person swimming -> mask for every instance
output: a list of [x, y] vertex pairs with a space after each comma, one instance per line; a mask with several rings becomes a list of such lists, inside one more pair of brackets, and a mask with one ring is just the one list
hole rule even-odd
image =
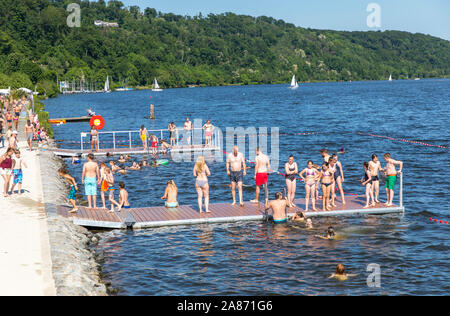
[[307, 229], [313, 228], [313, 226], [311, 218], [306, 218], [304, 212], [298, 212], [293, 216], [292, 216], [291, 220], [294, 221], [300, 222], [304, 222], [305, 224]]
[[133, 162], [131, 167], [127, 168], [130, 170], [136, 171], [141, 170], [141, 169], [140, 165], [136, 162]]
[[326, 232], [326, 237], [324, 236], [318, 235], [314, 236], [316, 237], [327, 240], [334, 240], [336, 238], [336, 234], [332, 226], [329, 226]]
[[332, 274], [329, 278], [329, 279], [334, 278], [338, 279], [340, 281], [344, 281], [348, 279], [348, 277], [357, 276], [354, 274], [349, 274], [345, 273], [345, 268], [343, 264], [338, 264], [336, 268], [336, 272]]

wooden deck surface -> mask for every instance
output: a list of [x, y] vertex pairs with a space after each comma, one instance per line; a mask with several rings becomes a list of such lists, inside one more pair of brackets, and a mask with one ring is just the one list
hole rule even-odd
[[[74, 214], [68, 213], [70, 207], [58, 206], [58, 214], [64, 217], [73, 219], [74, 223], [82, 226], [112, 228], [124, 228], [131, 226], [136, 229], [152, 227], [207, 223], [232, 222], [236, 221], [263, 220], [265, 212], [263, 203], [254, 203], [246, 202], [243, 207], [237, 205], [233, 206], [229, 203], [211, 204], [210, 209], [211, 213], [199, 213], [197, 206], [185, 205], [172, 209], [168, 209], [162, 206], [143, 208], [136, 208], [108, 214], [108, 210], [100, 209], [88, 209], [84, 207], [79, 207], [79, 211]], [[324, 211], [310, 212], [306, 213], [306, 217], [347, 215], [356, 214], [372, 214], [381, 213], [400, 212], [404, 210], [402, 207], [397, 206], [387, 207], [382, 204], [379, 204], [373, 208], [363, 209], [365, 202], [365, 196], [347, 196], [345, 205], [340, 204], [340, 198], [338, 198], [337, 205], [332, 211], [322, 212]], [[295, 203], [297, 207], [289, 209], [289, 214], [305, 210], [305, 203], [304, 199], [297, 199]], [[322, 201], [320, 199], [316, 206], [320, 210]], [[124, 224], [126, 218], [128, 223]]]

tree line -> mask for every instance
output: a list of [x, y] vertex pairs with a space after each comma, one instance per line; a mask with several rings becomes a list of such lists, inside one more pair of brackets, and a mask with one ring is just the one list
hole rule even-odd
[[[121, 1], [53, 0], [1, 0], [0, 5], [0, 88], [9, 86], [13, 88], [26, 87], [52, 96], [57, 94], [56, 79], [72, 81], [85, 78], [92, 82], [104, 82], [109, 75], [115, 87], [125, 82], [130, 86], [150, 86], [156, 76], [160, 85], [166, 88], [194, 85], [265, 84], [288, 82], [294, 73], [301, 82], [316, 81], [383, 80], [391, 75], [397, 79], [443, 77], [450, 75], [450, 42], [431, 36], [397, 31], [371, 32], [350, 32], [301, 28], [284, 21], [265, 16], [255, 17], [230, 13], [189, 16], [158, 12], [152, 8], [141, 10], [138, 6], [125, 7]], [[66, 10], [68, 3], [78, 2], [81, 7], [81, 27], [68, 28], [66, 21], [69, 14]], [[119, 23], [119, 28], [104, 28], [93, 25], [95, 20]]]

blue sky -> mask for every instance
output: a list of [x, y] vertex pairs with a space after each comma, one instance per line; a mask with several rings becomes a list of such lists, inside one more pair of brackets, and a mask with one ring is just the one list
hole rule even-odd
[[[266, 15], [289, 22], [301, 27], [322, 29], [345, 30], [397, 30], [428, 34], [450, 40], [450, 0], [225, 0], [221, 1], [213, 0], [121, 0], [126, 6], [138, 5], [142, 10], [148, 6], [165, 13], [174, 13], [182, 15], [196, 15], [200, 12], [204, 15], [211, 13], [233, 12], [237, 14], [244, 14], [254, 16]], [[368, 28], [366, 21], [367, 17], [370, 13], [365, 10], [369, 3], [378, 3], [381, 8], [381, 28]]]

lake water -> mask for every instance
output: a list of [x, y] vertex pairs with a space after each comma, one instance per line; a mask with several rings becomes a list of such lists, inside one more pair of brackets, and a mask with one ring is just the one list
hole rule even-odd
[[[384, 152], [390, 152], [393, 158], [404, 161], [404, 202], [407, 212], [403, 215], [314, 219], [315, 228], [307, 231], [300, 225], [277, 227], [267, 223], [241, 223], [161, 228], [138, 231], [118, 231], [102, 232], [99, 250], [104, 252], [103, 270], [105, 279], [122, 295], [267, 295], [271, 294], [340, 295], [390, 294], [441, 295], [450, 293], [450, 247], [448, 243], [450, 225], [429, 222], [430, 217], [450, 221], [448, 185], [449, 149], [362, 135], [357, 132], [369, 133], [449, 147], [450, 80], [436, 80], [414, 81], [331, 83], [302, 84], [297, 91], [289, 90], [286, 85], [199, 88], [166, 90], [160, 93], [148, 91], [117, 92], [106, 94], [64, 96], [44, 102], [51, 117], [82, 116], [89, 105], [106, 119], [106, 130], [138, 130], [143, 123], [149, 129], [166, 128], [170, 121], [181, 127], [187, 115], [192, 119], [211, 119], [213, 124], [224, 130], [228, 127], [278, 127], [280, 131], [280, 172], [289, 155], [293, 153], [300, 169], [311, 159], [319, 164], [322, 160], [318, 150], [327, 148], [332, 152], [344, 147], [348, 153], [339, 156], [344, 168], [346, 192], [364, 194], [359, 181], [363, 175], [362, 162], [370, 160], [371, 153], [377, 153], [381, 161]], [[134, 207], [162, 205], [161, 197], [167, 180], [174, 179], [178, 187], [180, 204], [196, 205], [196, 195], [192, 173], [193, 163], [171, 161], [168, 167], [150, 168], [116, 177], [116, 181], [124, 181], [129, 189], [131, 202]], [[214, 162], [209, 164], [211, 171], [211, 202], [231, 202], [224, 162]], [[65, 141], [61, 146], [79, 146], [80, 132], [89, 130], [87, 122], [55, 127], [55, 139]], [[381, 288], [367, 287], [367, 266], [373, 262], [381, 267]], [[343, 263], [348, 271], [357, 275], [344, 282], [328, 279], [338, 263]], [[345, 237], [341, 240], [327, 241], [315, 238], [314, 234], [322, 234], [330, 224]], [[270, 176], [269, 191], [283, 190], [285, 180], [277, 174]], [[73, 166], [67, 161], [72, 173], [80, 184], [81, 166]], [[157, 120], [153, 121], [147, 119], [150, 103], [155, 104]], [[254, 188], [248, 186], [244, 191], [245, 200], [254, 199]], [[297, 184], [297, 197], [304, 197], [303, 185]], [[383, 186], [379, 197], [386, 200]], [[248, 175], [244, 183], [254, 185]], [[318, 134], [297, 135], [304, 132], [314, 132]]]

